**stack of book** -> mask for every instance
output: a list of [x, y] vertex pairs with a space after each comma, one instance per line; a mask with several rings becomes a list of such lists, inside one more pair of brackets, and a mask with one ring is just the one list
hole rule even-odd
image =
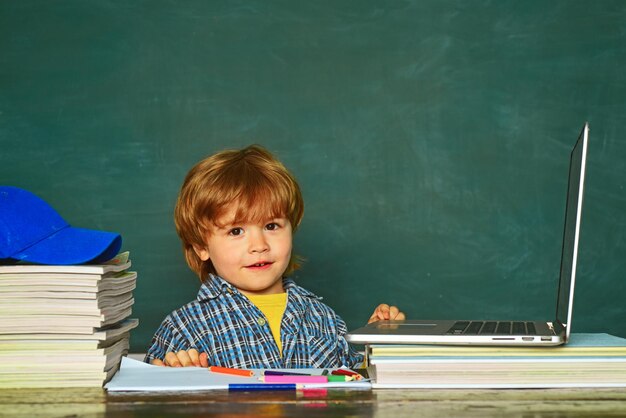
[[118, 368], [122, 357], [129, 351], [129, 331], [138, 325], [138, 320], [130, 318], [137, 273], [128, 271], [131, 263], [127, 252], [102, 265], [42, 265], [28, 264], [0, 265], [0, 388], [35, 387], [100, 387], [111, 378]]
[[626, 387], [626, 339], [606, 334], [572, 334], [570, 340], [566, 345], [554, 347], [437, 346], [429, 345], [371, 345], [366, 347], [369, 364], [368, 370], [373, 381], [373, 388], [411, 387], [420, 388], [554, 388], [577, 387]]

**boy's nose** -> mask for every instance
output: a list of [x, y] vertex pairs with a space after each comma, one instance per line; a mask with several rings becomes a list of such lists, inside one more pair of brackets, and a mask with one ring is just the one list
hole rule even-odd
[[254, 233], [250, 234], [250, 252], [264, 252], [268, 250], [269, 246], [262, 232], [258, 233]]

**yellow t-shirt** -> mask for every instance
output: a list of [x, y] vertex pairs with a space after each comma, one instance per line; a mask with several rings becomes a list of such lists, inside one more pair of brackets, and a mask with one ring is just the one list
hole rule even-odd
[[271, 331], [280, 353], [282, 357], [282, 346], [280, 330], [283, 315], [286, 308], [287, 298], [287, 293], [278, 293], [280, 294], [260, 295], [246, 295], [249, 299], [265, 316], [268, 321]]

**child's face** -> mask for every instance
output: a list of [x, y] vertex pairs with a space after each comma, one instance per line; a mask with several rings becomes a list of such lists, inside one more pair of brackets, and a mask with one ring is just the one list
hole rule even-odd
[[292, 228], [288, 218], [272, 218], [259, 223], [252, 222], [234, 223], [236, 206], [232, 204], [222, 217], [217, 220], [216, 225], [212, 226], [207, 237], [206, 247], [195, 251], [204, 262], [210, 258], [218, 275], [236, 287], [244, 293], [261, 295], [283, 293], [282, 277], [289, 264], [292, 248]]

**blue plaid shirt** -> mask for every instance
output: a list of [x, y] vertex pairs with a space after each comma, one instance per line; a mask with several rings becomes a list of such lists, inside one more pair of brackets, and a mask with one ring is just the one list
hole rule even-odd
[[284, 279], [283, 283], [287, 296], [287, 304], [281, 323], [282, 358], [273, 337], [267, 320], [261, 311], [235, 287], [219, 277], [211, 275], [200, 288], [197, 299], [176, 310], [166, 317], [156, 332], [144, 360], [149, 363], [153, 358], [163, 359], [166, 353], [194, 348], [208, 354], [209, 365], [240, 368], [329, 368], [342, 366], [361, 367], [364, 358], [348, 344], [344, 337], [347, 331], [345, 322], [317, 296], [297, 285], [290, 279]]

